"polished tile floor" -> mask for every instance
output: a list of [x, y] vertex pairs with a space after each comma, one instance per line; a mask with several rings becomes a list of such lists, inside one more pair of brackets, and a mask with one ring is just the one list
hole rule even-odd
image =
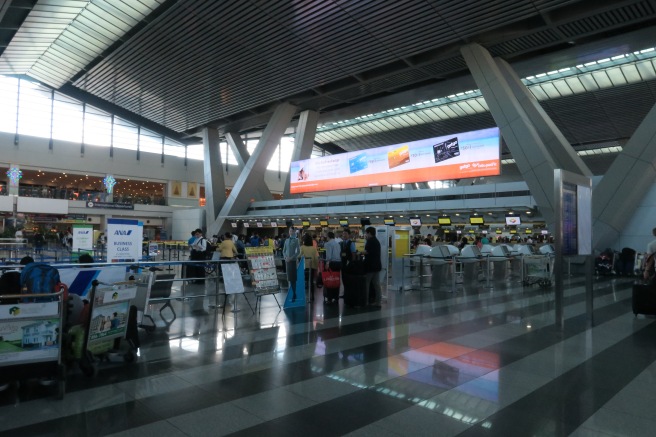
[[[324, 305], [320, 289], [314, 302], [303, 308], [280, 311], [270, 295], [263, 298], [260, 313], [253, 314], [243, 296], [238, 296], [238, 313], [229, 301], [224, 314], [211, 297], [204, 300], [205, 314], [197, 314], [189, 303], [174, 302], [178, 317], [167, 333], [157, 315], [159, 327], [152, 335], [141, 331], [141, 347], [136, 363], [100, 363], [96, 377], [87, 377], [71, 370], [65, 399], [57, 402], [47, 387], [29, 381], [0, 392], [0, 436], [98, 436], [102, 435], [167, 436], [269, 435], [484, 436], [652, 436], [656, 427], [656, 319], [631, 314], [631, 278], [596, 278], [594, 326], [587, 329], [583, 278], [573, 277], [566, 281], [564, 331], [555, 330], [553, 289], [522, 285], [519, 281], [497, 282], [491, 289], [477, 283], [461, 286], [455, 294], [445, 289], [431, 290], [387, 291], [382, 310], [348, 308], [341, 300], [338, 305]], [[202, 285], [186, 293], [199, 294]]]

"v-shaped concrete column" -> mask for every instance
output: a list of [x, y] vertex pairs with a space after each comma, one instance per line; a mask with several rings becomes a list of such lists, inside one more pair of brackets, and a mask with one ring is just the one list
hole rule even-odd
[[219, 233], [225, 223], [226, 217], [245, 214], [248, 208], [253, 191], [263, 182], [266, 168], [281, 138], [289, 124], [296, 110], [295, 106], [285, 102], [279, 105], [274, 112], [258, 143], [257, 147], [246, 163], [223, 207], [213, 223], [208, 224], [208, 235]]
[[656, 178], [656, 104], [650, 111], [616, 158], [597, 186], [593, 190], [592, 210], [593, 228], [593, 249], [602, 250], [611, 246], [617, 239]]
[[506, 79], [510, 88], [521, 107], [525, 112], [540, 138], [551, 155], [558, 168], [580, 175], [591, 177], [592, 173], [561, 132], [541, 106], [536, 98], [524, 84], [516, 73], [508, 63], [504, 60], [496, 57], [495, 61], [501, 73]]
[[[294, 143], [294, 149], [292, 155], [292, 162], [311, 158], [319, 115], [317, 111], [305, 110], [299, 116], [299, 120]], [[283, 198], [290, 198], [290, 181], [289, 172], [288, 172], [283, 193]]]
[[[473, 77], [480, 89], [495, 121], [516, 162], [519, 170], [526, 182], [547, 224], [553, 224], [554, 216], [554, 169], [559, 168], [553, 152], [545, 144], [532, 120], [539, 115], [530, 102], [526, 102], [530, 115], [520, 102], [514, 90], [518, 85], [508, 74], [506, 65], [501, 67], [483, 47], [477, 44], [469, 44], [461, 48], [461, 52]], [[527, 97], [523, 92], [516, 92], [524, 101]]]
[[219, 135], [217, 130], [212, 128], [203, 128], [204, 162], [204, 171], [206, 223], [209, 224], [213, 222], [226, 201], [225, 188], [226, 190], [219, 148]]
[[[240, 171], [243, 171], [250, 156], [248, 152], [247, 148], [242, 139], [237, 133], [226, 133], [225, 138], [233, 153], [237, 161]], [[267, 186], [263, 178], [261, 183], [255, 190], [255, 198], [259, 201], [272, 200], [273, 198], [271, 192]]]

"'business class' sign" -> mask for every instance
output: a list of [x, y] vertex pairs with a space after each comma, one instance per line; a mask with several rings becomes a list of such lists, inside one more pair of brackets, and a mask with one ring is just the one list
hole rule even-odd
[[406, 143], [292, 162], [290, 174], [290, 193], [299, 193], [346, 189], [439, 180], [458, 179], [500, 175], [500, 136], [498, 127], [449, 135]]

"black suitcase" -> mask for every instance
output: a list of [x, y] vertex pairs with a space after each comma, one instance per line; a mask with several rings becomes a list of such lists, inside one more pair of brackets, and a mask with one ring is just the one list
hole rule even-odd
[[656, 315], [656, 289], [653, 285], [634, 284], [632, 294], [632, 308], [634, 315], [640, 314], [649, 315]]
[[344, 301], [346, 305], [354, 307], [362, 307], [367, 305], [368, 301], [368, 294], [365, 289], [366, 285], [366, 275], [361, 275], [343, 274], [344, 297]]

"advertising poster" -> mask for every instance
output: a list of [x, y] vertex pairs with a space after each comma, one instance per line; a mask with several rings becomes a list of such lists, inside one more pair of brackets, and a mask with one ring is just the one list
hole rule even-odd
[[129, 307], [130, 301], [124, 301], [115, 304], [99, 306], [95, 307], [92, 314], [89, 329], [89, 342], [109, 338], [123, 336], [127, 323]]
[[[59, 337], [60, 321], [58, 317], [34, 320], [24, 319], [19, 318], [7, 320], [4, 313], [0, 323], [0, 363], [5, 365], [57, 360], [59, 351]], [[14, 312], [20, 312], [19, 305], [15, 305]], [[9, 306], [1, 306], [3, 310]]]
[[291, 194], [300, 193], [368, 187], [439, 180], [470, 178], [496, 175], [500, 175], [500, 133], [498, 127], [481, 130], [454, 134], [417, 141], [299, 161], [292, 162], [290, 172], [290, 190]]
[[107, 219], [107, 258], [108, 262], [132, 262], [140, 260], [142, 252], [143, 228], [143, 223], [136, 220], [122, 219]]
[[72, 251], [83, 250], [93, 250], [93, 225], [74, 225], [72, 229], [73, 237]]
[[99, 268], [63, 268], [59, 269], [60, 278], [61, 282], [67, 285], [69, 289], [69, 293], [76, 294], [83, 297], [87, 296], [92, 287], [92, 281], [97, 280], [102, 283], [111, 284], [126, 280], [126, 267], [120, 266], [107, 266]]

